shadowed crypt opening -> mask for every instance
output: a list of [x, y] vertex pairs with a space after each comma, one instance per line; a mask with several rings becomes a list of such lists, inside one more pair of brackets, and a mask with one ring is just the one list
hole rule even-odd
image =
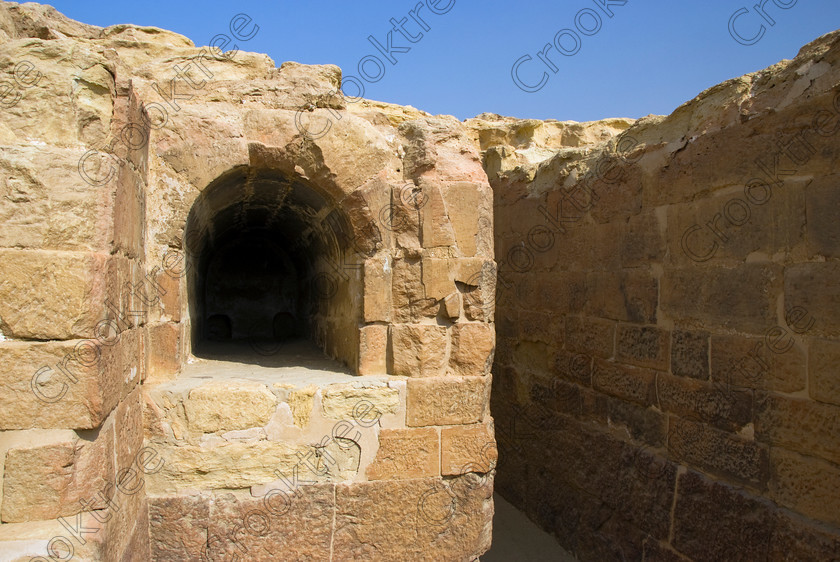
[[230, 352], [264, 357], [282, 354], [285, 347], [310, 340], [329, 355], [350, 365], [355, 363], [338, 345], [327, 350], [328, 342], [335, 339], [335, 331], [357, 330], [353, 320], [354, 308], [350, 294], [351, 277], [335, 265], [340, 263], [341, 240], [334, 225], [343, 222], [328, 198], [307, 182], [272, 171], [241, 167], [222, 175], [204, 190], [191, 209], [185, 229], [184, 244], [188, 262], [188, 285], [192, 349], [198, 357], [208, 357]]

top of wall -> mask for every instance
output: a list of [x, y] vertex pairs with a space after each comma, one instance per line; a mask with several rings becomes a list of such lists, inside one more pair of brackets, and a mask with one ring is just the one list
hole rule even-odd
[[[484, 113], [465, 122], [482, 154], [485, 168], [491, 180], [500, 179], [507, 183], [534, 182], [534, 192], [543, 190], [539, 180], [540, 170], [553, 170], [614, 150], [615, 138], [622, 133], [633, 140], [634, 149], [647, 152], [661, 148], [669, 155], [683, 149], [700, 136], [718, 131], [735, 123], [746, 123], [765, 115], [782, 111], [789, 106], [805, 104], [832, 89], [840, 80], [840, 29], [822, 36], [802, 47], [795, 59], [782, 61], [765, 69], [729, 80], [709, 88], [683, 104], [668, 116], [650, 115], [634, 121], [619, 118], [580, 123], [569, 121], [519, 119]], [[558, 176], [552, 171], [552, 181]]]

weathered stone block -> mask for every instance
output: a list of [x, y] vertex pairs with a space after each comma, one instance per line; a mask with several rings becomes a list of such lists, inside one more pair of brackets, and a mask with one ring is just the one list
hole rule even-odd
[[244, 559], [258, 561], [275, 560], [279, 551], [290, 559], [328, 561], [331, 557], [332, 516], [334, 512], [334, 491], [332, 485], [317, 484], [301, 486], [289, 492], [271, 491], [265, 496], [256, 498], [241, 494], [227, 492], [214, 494], [210, 508], [207, 530], [207, 543], [202, 548], [203, 559], [218, 560], [229, 559]]
[[397, 325], [390, 327], [390, 339], [393, 368], [391, 374], [399, 376], [433, 376], [442, 374], [446, 364], [447, 331], [445, 327], [433, 325]]
[[606, 320], [583, 318], [567, 317], [565, 321], [566, 335], [566, 349], [572, 351], [606, 359], [613, 357], [615, 334], [615, 324]]
[[652, 407], [643, 407], [631, 402], [609, 396], [597, 395], [598, 406], [602, 405], [603, 415], [599, 422], [613, 426], [623, 427], [634, 440], [656, 447], [663, 446], [666, 440], [667, 430], [667, 416]]
[[647, 369], [626, 366], [606, 361], [596, 359], [593, 369], [592, 379], [594, 388], [607, 394], [645, 406], [657, 404], [656, 391], [656, 376], [654, 372]]
[[773, 530], [773, 513], [767, 504], [721, 483], [715, 483], [690, 470], [679, 477], [674, 515], [673, 546], [680, 552], [695, 560], [720, 560], [740, 557], [738, 553], [747, 553], [760, 559], [767, 555]]
[[208, 382], [191, 390], [184, 406], [188, 422], [191, 430], [206, 433], [246, 429], [254, 427], [261, 427], [267, 424], [276, 406], [276, 398], [264, 384], [243, 380], [230, 379]]
[[717, 383], [713, 384], [659, 373], [656, 381], [659, 404], [664, 411], [673, 413], [685, 418], [697, 419], [729, 431], [737, 432], [752, 421], [752, 392]]
[[[321, 402], [324, 415], [329, 418], [350, 421], [358, 418], [360, 414], [359, 403], [364, 405], [365, 417], [372, 418], [396, 413], [399, 407], [399, 390], [382, 384], [374, 386], [356, 387], [352, 385], [339, 385], [333, 384], [322, 390], [322, 398]], [[367, 414], [369, 408], [373, 409]]]
[[[422, 262], [418, 259], [407, 259], [394, 259], [392, 274], [392, 290], [393, 322], [411, 322], [429, 314], [430, 306], [434, 302], [426, 298], [422, 281]], [[437, 315], [435, 311], [431, 316]]]
[[461, 314], [461, 298], [460, 293], [456, 292], [445, 297], [443, 305], [443, 311], [446, 318], [453, 321], [457, 320]]
[[388, 329], [388, 327], [383, 325], [370, 325], [359, 328], [359, 353], [358, 374], [362, 375], [383, 374], [387, 373]]
[[138, 452], [142, 449], [144, 437], [143, 414], [143, 405], [141, 399], [141, 390], [139, 386], [116, 407], [114, 421], [114, 443], [116, 451], [116, 463], [117, 471], [130, 467], [135, 461]]
[[455, 235], [439, 185], [422, 180], [421, 184], [424, 205], [419, 210], [421, 223], [422, 245], [424, 249], [455, 246]]
[[619, 271], [593, 272], [587, 275], [587, 300], [584, 310], [590, 316], [626, 322], [641, 323], [655, 323], [659, 296], [659, 282], [649, 271], [632, 269]]
[[[173, 494], [182, 489], [199, 489], [206, 490], [227, 488], [232, 489], [243, 488], [278, 480], [275, 470], [291, 477], [296, 470], [302, 479], [315, 481], [319, 478], [307, 465], [301, 462], [301, 458], [311, 459], [314, 453], [310, 447], [263, 440], [252, 443], [239, 443], [233, 442], [207, 446], [193, 445], [161, 447], [157, 448], [163, 463], [160, 471], [146, 476], [147, 493], [162, 495]], [[327, 479], [324, 473], [322, 480]]]
[[96, 324], [104, 317], [106, 256], [98, 254], [0, 249], [0, 316], [0, 328], [6, 337], [43, 340], [83, 338], [93, 336]]
[[379, 321], [386, 322], [390, 320], [392, 304], [391, 272], [390, 257], [374, 258], [366, 260], [364, 265], [363, 312], [363, 321], [368, 322], [375, 322]]
[[670, 332], [654, 327], [619, 325], [616, 336], [616, 360], [622, 362], [644, 367], [648, 367], [659, 370], [667, 370], [669, 365], [670, 345]]
[[784, 279], [784, 300], [786, 308], [801, 307], [807, 311], [814, 317], [815, 322], [809, 333], [827, 336], [840, 336], [840, 289], [836, 280], [840, 274], [840, 262], [834, 261], [796, 264], [785, 268]]
[[487, 218], [490, 214], [487, 209], [481, 207], [488, 201], [486, 184], [482, 186], [469, 182], [455, 182], [446, 184], [441, 187], [441, 192], [458, 248], [463, 256], [470, 257], [477, 255], [479, 247], [486, 253], [487, 248], [492, 248], [492, 225]]
[[91, 435], [91, 440], [81, 438], [71, 430], [32, 431], [32, 446], [11, 448], [6, 454], [3, 481], [2, 520], [6, 523], [50, 519], [105, 507], [105, 499], [99, 495], [114, 478], [114, 443], [113, 424], [109, 422], [97, 435]]
[[818, 456], [835, 463], [840, 463], [840, 442], [834, 437], [840, 433], [840, 408], [834, 405], [799, 399], [767, 394], [756, 396], [755, 427], [756, 439], [774, 446], [781, 446], [804, 454]]
[[673, 457], [697, 468], [717, 475], [728, 481], [748, 486], [761, 491], [765, 490], [770, 474], [768, 448], [757, 443], [736, 437], [728, 433], [708, 427], [698, 422], [671, 417], [669, 426], [668, 449]]
[[633, 268], [647, 265], [651, 263], [662, 262], [665, 254], [665, 241], [661, 232], [659, 220], [655, 212], [646, 210], [635, 216], [631, 216], [624, 228], [619, 251], [622, 266], [626, 268]]
[[[79, 163], [82, 153], [78, 149], [34, 144], [13, 146], [3, 142], [4, 147], [0, 160], [0, 190], [4, 195], [0, 205], [0, 220], [4, 226], [0, 239], [0, 246], [49, 250], [92, 251], [109, 252], [113, 226], [106, 219], [111, 216], [113, 204], [108, 197], [101, 197], [102, 189], [86, 183], [79, 176]], [[140, 222], [135, 220], [133, 229], [141, 228]], [[6, 108], [6, 118], [10, 111]]]
[[[517, 332], [508, 335], [517, 336], [522, 340], [543, 343], [558, 348], [562, 348], [564, 337], [563, 322], [559, 315], [545, 312], [538, 312], [523, 310], [514, 312], [516, 316], [516, 326]], [[501, 317], [497, 319], [501, 323]]]
[[493, 352], [495, 348], [495, 333], [493, 324], [479, 323], [457, 323], [452, 327], [451, 336], [450, 367], [457, 375], [484, 375], [489, 373], [493, 359]]
[[680, 330], [673, 330], [671, 340], [671, 360], [670, 369], [673, 374], [703, 380], [709, 380], [709, 334], [705, 332], [700, 332]]
[[106, 535], [96, 517], [103, 518], [103, 512], [95, 514], [84, 513], [71, 519], [71, 524], [77, 524], [92, 531], [85, 535], [85, 544], [79, 544], [58, 520], [35, 521], [0, 525], [0, 548], [4, 554], [11, 552], [15, 553], [14, 562], [55, 558], [68, 558], [69, 553], [81, 560], [106, 560]]
[[447, 259], [427, 258], [422, 259], [422, 279], [425, 297], [437, 301], [444, 299], [447, 295], [451, 294], [455, 288], [452, 270], [454, 266], [454, 260]]
[[151, 379], [158, 380], [165, 380], [173, 378], [180, 368], [182, 343], [181, 338], [181, 324], [166, 323], [164, 324], [156, 324], [148, 326], [148, 374]]
[[805, 388], [805, 354], [794, 338], [794, 334], [780, 328], [772, 328], [764, 338], [739, 336], [711, 336], [711, 360], [712, 380], [734, 386], [782, 392], [796, 392]]
[[308, 427], [314, 406], [314, 396], [317, 391], [316, 385], [311, 385], [306, 388], [290, 392], [288, 397], [287, 402], [292, 412], [294, 422], [296, 426], [303, 428]]
[[490, 523], [492, 511], [492, 479], [467, 475], [449, 480], [428, 478], [390, 482], [384, 481], [343, 484], [336, 485], [335, 531], [333, 541], [333, 551], [337, 558], [352, 560], [408, 560], [433, 559], [437, 560], [466, 559], [485, 553], [490, 544]]
[[824, 177], [815, 177], [805, 189], [806, 211], [807, 218], [806, 235], [809, 251], [814, 255], [818, 255], [828, 258], [835, 258], [840, 257], [840, 222], [832, 211], [840, 206], [840, 190], [836, 187], [840, 179], [836, 174]]
[[210, 499], [209, 494], [194, 495], [150, 496], [149, 501], [149, 514], [152, 558], [156, 561], [171, 562], [186, 560], [199, 560], [207, 549], [207, 529], [209, 525]]
[[770, 484], [770, 493], [772, 498], [781, 505], [788, 507], [813, 519], [830, 523], [836, 526], [840, 523], [840, 513], [836, 508], [840, 501], [840, 468], [819, 458], [801, 455], [778, 447], [771, 448], [772, 476]]
[[819, 524], [804, 520], [800, 517], [791, 515], [784, 511], [780, 510], [776, 512], [776, 519], [770, 545], [769, 560], [776, 562], [782, 562], [791, 558], [799, 560], [813, 560], [814, 562], [822, 560], [830, 560], [836, 557], [840, 551], [840, 544], [837, 539], [837, 535]]
[[483, 425], [455, 427], [441, 429], [441, 472], [443, 476], [464, 474], [470, 472], [485, 473], [495, 469], [499, 457], [492, 426]]
[[780, 266], [774, 264], [748, 263], [734, 269], [712, 267], [702, 268], [666, 269], [661, 282], [660, 308], [672, 318], [688, 324], [697, 324], [709, 328], [737, 329], [746, 331], [761, 332], [776, 325], [776, 301], [782, 290], [782, 271]]
[[[747, 200], [742, 193], [727, 192], [667, 207], [667, 219], [668, 263], [680, 266], [701, 265], [740, 265], [751, 255], [763, 255], [770, 256], [783, 252], [792, 252], [803, 243], [806, 222], [804, 193], [802, 180], [790, 180], [783, 190], [773, 189], [770, 198], [759, 204], [755, 201], [766, 196], [758, 185], [751, 191], [757, 199]], [[739, 179], [742, 190], [746, 179]]]
[[0, 393], [0, 427], [4, 429], [50, 428], [73, 427], [86, 430], [99, 426], [116, 402], [119, 390], [112, 387], [110, 396], [104, 393], [105, 388], [102, 360], [93, 361], [98, 347], [76, 340], [66, 342], [21, 342], [7, 341], [0, 345], [0, 361], [4, 366], [3, 379], [4, 392]]
[[468, 320], [477, 321], [492, 322], [494, 317], [496, 305], [504, 299], [497, 294], [497, 267], [493, 261], [482, 260], [477, 270], [474, 270], [474, 266], [466, 260], [459, 260], [459, 269], [455, 277], [456, 285], [462, 294], [465, 315]]
[[591, 386], [591, 379], [593, 368], [593, 358], [587, 355], [559, 350], [556, 353], [554, 365], [554, 373], [566, 380], [577, 383], [584, 386]]
[[840, 406], [840, 376], [838, 376], [838, 365], [840, 365], [840, 343], [832, 340], [812, 339], [809, 346], [808, 358], [809, 390], [810, 396], [816, 400]]
[[367, 467], [366, 474], [369, 480], [393, 480], [417, 478], [440, 475], [440, 446], [437, 428], [422, 428], [420, 429], [381, 429], [379, 436], [379, 449], [372, 464]]
[[410, 378], [407, 387], [407, 413], [406, 424], [412, 427], [438, 425], [472, 424], [482, 421], [487, 400], [488, 384], [484, 377], [441, 377], [437, 378]]

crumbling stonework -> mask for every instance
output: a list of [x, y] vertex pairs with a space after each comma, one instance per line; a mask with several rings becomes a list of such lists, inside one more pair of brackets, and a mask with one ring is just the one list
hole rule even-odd
[[499, 446], [498, 491], [582, 560], [828, 560], [840, 557], [840, 463], [838, 371], [838, 300], [840, 107], [840, 33], [834, 32], [804, 47], [795, 59], [713, 87], [665, 117], [578, 123], [522, 121], [486, 114], [469, 121], [494, 190], [498, 271], [496, 316], [498, 339], [491, 404]]
[[483, 114], [464, 123], [401, 106], [342, 97], [339, 68], [284, 63], [278, 68], [266, 55], [197, 47], [180, 34], [124, 24], [103, 29], [68, 20], [47, 6], [2, 2], [0, 11], [0, 356], [0, 560], [27, 560], [475, 560], [490, 547], [493, 486], [582, 560], [829, 560], [840, 556], [840, 412], [837, 181], [840, 123], [840, 33], [830, 34], [805, 47], [795, 60], [716, 86], [666, 116], [581, 123], [523, 120]]
[[[402, 559], [473, 560], [489, 548], [495, 449], [489, 409], [490, 368], [494, 351], [492, 193], [470, 134], [456, 119], [365, 100], [349, 103], [336, 93], [342, 78], [337, 66], [276, 65], [265, 55], [196, 47], [186, 38], [161, 29], [122, 25], [104, 29], [72, 22], [44, 5], [1, 3], [0, 77], [27, 87], [5, 101], [0, 127], [3, 232], [0, 236], [0, 353], [2, 357], [0, 550], [4, 559], [155, 560], [243, 559], [392, 560]], [[326, 356], [317, 360], [296, 336], [310, 339]], [[459, 450], [441, 451], [455, 439]]]

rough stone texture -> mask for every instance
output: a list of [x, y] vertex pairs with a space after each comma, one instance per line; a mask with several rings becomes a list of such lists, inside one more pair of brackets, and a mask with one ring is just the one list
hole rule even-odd
[[172, 493], [183, 487], [204, 489], [239, 488], [270, 482], [276, 479], [275, 470], [290, 474], [299, 463], [299, 454], [305, 456], [312, 453], [307, 448], [279, 442], [260, 441], [256, 443], [225, 443], [214, 446], [190, 446], [161, 448], [161, 456], [164, 463], [163, 469], [148, 480], [148, 489], [156, 493]]
[[[122, 24], [104, 29], [70, 21], [47, 6], [1, 3], [0, 8], [0, 83], [14, 82], [18, 62], [33, 61], [37, 88], [27, 88], [0, 116], [0, 358], [6, 359], [0, 402], [0, 550], [43, 558], [51, 538], [69, 531], [55, 519], [64, 515], [97, 529], [75, 553], [84, 560], [186, 560], [216, 555], [266, 561], [282, 555], [296, 559], [475, 560], [489, 547], [496, 446], [501, 491], [582, 560], [830, 559], [837, 557], [838, 411], [835, 350], [840, 329], [837, 198], [840, 32], [806, 45], [795, 59], [713, 87], [668, 115], [583, 123], [522, 120], [485, 113], [463, 124], [455, 118], [339, 95], [340, 68], [283, 63], [244, 50], [223, 57], [166, 30]], [[256, 225], [297, 255], [282, 262], [305, 280], [299, 308], [273, 314], [288, 287], [271, 292], [272, 338], [297, 329], [355, 374], [378, 377], [349, 387], [341, 372], [319, 373], [329, 381], [255, 382], [246, 371], [190, 386], [177, 373], [197, 357], [211, 321], [203, 276], [224, 245]], [[254, 364], [271, 366], [284, 345], [265, 346], [237, 316], [230, 334], [249, 339]], [[202, 85], [179, 78], [189, 94], [167, 99], [166, 85], [178, 80], [176, 64]], [[354, 400], [373, 405], [360, 420]]]
[[836, 491], [840, 405], [837, 382], [838, 290], [837, 159], [840, 154], [840, 32], [833, 32], [803, 47], [796, 58], [710, 88], [669, 115], [574, 124], [515, 119], [486, 114], [468, 121], [494, 192], [494, 231], [498, 260], [496, 317], [498, 324], [491, 403], [499, 452], [497, 491], [557, 539], [580, 560], [830, 560], [840, 556]]
[[393, 374], [405, 376], [433, 376], [441, 374], [445, 367], [446, 329], [440, 326], [414, 325], [401, 325], [391, 328], [391, 339], [393, 363]]
[[406, 480], [399, 483], [375, 482], [336, 486], [336, 513], [333, 549], [336, 554], [344, 559], [361, 560], [467, 560], [473, 552], [482, 552], [489, 546], [490, 536], [489, 519], [484, 522], [475, 514], [492, 512], [492, 478], [482, 478], [475, 475], [466, 475], [453, 480], [423, 479]]
[[366, 414], [367, 417], [381, 416], [396, 413], [400, 403], [398, 389], [386, 386], [378, 386], [358, 388], [347, 385], [333, 385], [323, 392], [322, 407], [325, 416], [332, 419], [349, 420], [359, 416], [358, 408], [372, 409], [371, 413]]
[[[0, 383], [0, 551], [43, 557], [60, 518], [95, 508], [100, 529], [75, 556], [87, 560], [181, 560], [238, 556], [247, 559], [349, 559], [358, 546], [336, 549], [336, 481], [352, 487], [375, 477], [383, 497], [406, 489], [406, 481], [455, 490], [464, 509], [446, 537], [430, 531], [378, 549], [384, 559], [399, 559], [420, 544], [435, 542], [435, 558], [475, 559], [489, 547], [491, 473], [475, 486], [441, 477], [441, 425], [492, 423], [487, 412], [489, 376], [495, 342], [493, 315], [495, 280], [492, 193], [471, 133], [457, 118], [369, 100], [349, 100], [339, 93], [342, 69], [286, 62], [277, 66], [268, 56], [244, 51], [246, 40], [225, 54], [163, 29], [121, 24], [102, 29], [69, 20], [48, 6], [4, 2], [0, 4], [0, 193], [0, 356], [7, 372]], [[227, 334], [248, 346], [248, 360], [192, 380], [183, 372], [231, 342], [206, 341]], [[285, 518], [272, 516], [268, 532], [254, 534], [261, 489], [279, 485], [294, 496]], [[406, 378], [448, 378], [433, 401], [412, 405], [419, 427], [406, 427], [409, 395]], [[298, 336], [310, 340], [331, 360], [301, 377], [293, 349]], [[6, 84], [19, 85], [10, 105]], [[225, 270], [241, 272], [235, 281], [223, 276]], [[121, 489], [141, 483], [130, 495]]]
[[207, 433], [236, 430], [264, 426], [268, 421], [276, 405], [276, 398], [264, 385], [242, 380], [227, 380], [208, 383], [190, 391], [188, 400], [184, 403], [187, 419], [192, 429]]
[[73, 515], [83, 510], [78, 500], [93, 501], [92, 509], [105, 507], [102, 499], [95, 499], [95, 493], [104, 487], [109, 476], [113, 471], [113, 433], [107, 430], [102, 433], [102, 437], [93, 442], [83, 442], [71, 431], [61, 431], [66, 434], [65, 439], [57, 439], [57, 434], [52, 441], [39, 446], [12, 448], [6, 452], [3, 483], [2, 522], [19, 522]]
[[219, 493], [214, 496], [209, 513], [207, 534], [208, 540], [207, 556], [211, 559], [225, 559], [233, 556], [250, 560], [273, 560], [281, 552], [291, 560], [330, 560], [330, 549], [333, 523], [334, 491], [332, 485], [314, 485], [300, 488], [288, 496], [273, 495], [267, 504], [264, 498], [240, 497], [231, 493]]
[[494, 469], [498, 460], [498, 454], [492, 429], [486, 425], [476, 425], [441, 429], [441, 475], [458, 475], [471, 472], [486, 473]]
[[198, 560], [207, 544], [207, 530], [210, 508], [209, 497], [202, 495], [187, 495], [183, 496], [149, 497], [151, 553], [154, 560], [172, 561], [177, 560]]
[[459, 323], [453, 328], [452, 337], [452, 349], [450, 353], [450, 366], [457, 375], [474, 375], [490, 372], [495, 346], [495, 334], [492, 326], [484, 323]]
[[829, 340], [812, 340], [809, 347], [808, 370], [810, 379], [809, 384], [809, 390], [811, 398], [823, 402], [828, 402], [840, 407], [840, 380], [837, 376], [836, 366], [840, 360], [840, 342]]
[[440, 441], [437, 429], [433, 428], [421, 429], [383, 429], [379, 438], [380, 442], [376, 457], [373, 463], [368, 466], [366, 474], [369, 480], [385, 480], [419, 478], [440, 475]]
[[455, 378], [438, 378], [410, 379], [407, 388], [407, 413], [406, 424], [413, 427], [439, 425], [469, 424], [482, 421], [485, 409], [486, 380], [481, 377]]

